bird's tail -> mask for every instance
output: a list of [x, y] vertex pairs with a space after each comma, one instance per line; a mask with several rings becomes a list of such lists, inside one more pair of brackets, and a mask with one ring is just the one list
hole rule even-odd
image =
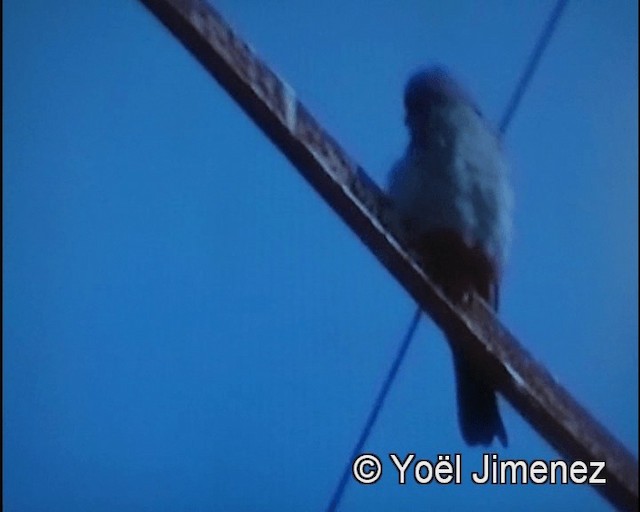
[[505, 448], [508, 443], [506, 432], [498, 409], [497, 398], [494, 390], [488, 385], [486, 381], [462, 355], [454, 351], [454, 361], [457, 392], [458, 416], [462, 435], [467, 444], [488, 446], [496, 436]]

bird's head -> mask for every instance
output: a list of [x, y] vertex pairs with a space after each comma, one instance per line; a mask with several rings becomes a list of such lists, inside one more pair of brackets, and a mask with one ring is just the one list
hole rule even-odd
[[433, 107], [456, 102], [469, 104], [477, 110], [473, 101], [470, 96], [452, 77], [446, 68], [439, 66], [434, 66], [416, 72], [408, 81], [404, 93], [405, 115], [405, 123], [412, 132], [419, 130], [424, 126]]

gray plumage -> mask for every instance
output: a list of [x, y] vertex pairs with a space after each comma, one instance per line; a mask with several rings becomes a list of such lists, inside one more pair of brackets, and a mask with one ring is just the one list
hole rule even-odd
[[[443, 68], [435, 67], [417, 73], [409, 81], [405, 90], [406, 123], [411, 138], [404, 156], [395, 164], [390, 175], [389, 194], [400, 214], [407, 219], [411, 228], [412, 244], [421, 254], [427, 269], [448, 295], [457, 300], [466, 292], [474, 290], [497, 310], [499, 280], [506, 260], [511, 238], [512, 194], [508, 178], [508, 170], [499, 139], [482, 115], [470, 96]], [[488, 444], [497, 436], [506, 445], [506, 434], [500, 418], [494, 392], [474, 369], [474, 365], [454, 349], [458, 401], [458, 411], [463, 436], [469, 444]]]

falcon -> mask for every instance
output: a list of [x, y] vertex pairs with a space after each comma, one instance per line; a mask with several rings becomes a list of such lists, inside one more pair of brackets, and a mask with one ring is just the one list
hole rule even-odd
[[[418, 254], [431, 278], [452, 300], [459, 302], [474, 291], [497, 311], [499, 286], [511, 237], [512, 195], [508, 177], [509, 171], [498, 135], [484, 117], [469, 94], [456, 82], [444, 67], [431, 67], [418, 72], [409, 79], [404, 92], [405, 121], [409, 134], [409, 142], [404, 155], [391, 170], [388, 191], [397, 211], [407, 222], [411, 246]], [[506, 447], [507, 435], [499, 412], [495, 391], [464, 353], [451, 343], [455, 371], [458, 406], [458, 417], [463, 438], [470, 445], [489, 445], [496, 437]]]

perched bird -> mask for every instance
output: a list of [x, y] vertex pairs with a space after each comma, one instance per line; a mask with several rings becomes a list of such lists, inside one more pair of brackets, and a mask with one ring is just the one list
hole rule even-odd
[[[409, 227], [412, 247], [418, 252], [429, 275], [453, 301], [460, 301], [473, 290], [497, 311], [498, 304], [498, 288], [511, 236], [512, 194], [508, 178], [508, 170], [499, 139], [466, 91], [442, 67], [432, 67], [417, 73], [410, 78], [404, 91], [405, 123], [411, 136], [405, 154], [394, 166], [390, 174], [389, 196]], [[506, 447], [507, 437], [498, 409], [495, 392], [467, 357], [450, 343], [453, 353], [458, 401], [458, 416], [463, 438], [470, 445], [489, 445], [496, 436]]]

